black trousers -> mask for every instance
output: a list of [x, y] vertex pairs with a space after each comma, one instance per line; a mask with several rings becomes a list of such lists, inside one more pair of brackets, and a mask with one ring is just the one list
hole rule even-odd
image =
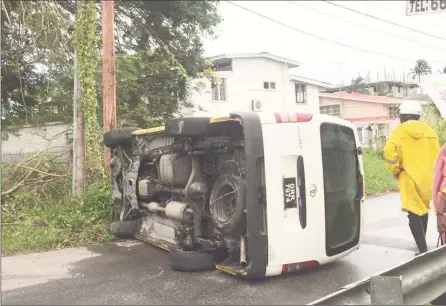
[[408, 212], [409, 226], [420, 253], [424, 253], [427, 252], [426, 234], [428, 222], [428, 214], [421, 216]]

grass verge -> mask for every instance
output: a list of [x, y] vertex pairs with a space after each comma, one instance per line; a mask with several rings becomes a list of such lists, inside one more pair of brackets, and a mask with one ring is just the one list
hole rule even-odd
[[53, 249], [106, 243], [113, 238], [109, 230], [109, 217], [113, 208], [110, 198], [110, 185], [106, 180], [90, 185], [82, 198], [71, 198], [69, 184], [63, 184], [54, 194], [44, 197], [35, 190], [19, 194], [3, 203], [2, 212], [2, 255], [8, 255]]
[[392, 175], [385, 165], [385, 163], [380, 154], [374, 152], [370, 150], [364, 150], [363, 156], [363, 160], [365, 175], [365, 190], [367, 196], [378, 196], [378, 195], [390, 192], [398, 191], [398, 186], [397, 182]]

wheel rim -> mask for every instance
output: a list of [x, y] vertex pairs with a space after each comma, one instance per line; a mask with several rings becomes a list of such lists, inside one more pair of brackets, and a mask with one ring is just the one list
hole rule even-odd
[[215, 199], [212, 205], [214, 206], [213, 213], [214, 218], [220, 222], [225, 223], [229, 222], [235, 214], [237, 205], [237, 193], [233, 186], [228, 184], [224, 184], [218, 191], [215, 195]]

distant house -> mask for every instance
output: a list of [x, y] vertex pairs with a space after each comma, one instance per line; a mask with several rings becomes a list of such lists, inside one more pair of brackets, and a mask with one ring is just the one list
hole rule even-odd
[[[420, 100], [425, 100], [422, 89], [417, 83], [410, 82], [394, 81], [388, 81], [384, 81], [370, 82], [365, 85], [365, 89], [368, 90], [369, 95], [379, 95], [381, 90], [386, 89], [388, 93], [384, 95], [390, 97], [407, 99]], [[349, 91], [351, 88], [351, 85], [346, 86], [329, 88], [323, 91], [326, 93], [333, 93], [341, 91]]]
[[[399, 105], [403, 102], [408, 100], [389, 97], [368, 95], [355, 93], [339, 92], [334, 93], [320, 93], [320, 113], [343, 118], [350, 121], [356, 125], [361, 144], [366, 146], [370, 143], [375, 143], [379, 140], [386, 139], [398, 123], [398, 118], [397, 114]], [[425, 104], [428, 102], [422, 101], [417, 101], [421, 104]]]
[[[225, 54], [208, 58], [213, 62], [216, 74], [222, 82], [212, 84], [206, 80], [194, 80], [195, 84], [201, 82], [204, 87], [201, 92], [194, 92], [189, 99], [192, 104], [205, 110], [215, 112], [241, 111], [260, 112], [268, 112], [293, 111], [319, 113], [319, 90], [332, 86], [330, 84], [290, 74], [290, 69], [297, 68], [302, 64], [297, 61], [264, 52], [257, 53]], [[181, 112], [187, 114], [191, 113], [192, 109], [186, 109]]]

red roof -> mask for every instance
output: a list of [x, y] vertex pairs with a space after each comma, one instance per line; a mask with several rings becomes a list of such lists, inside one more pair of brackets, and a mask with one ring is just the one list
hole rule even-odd
[[[408, 100], [404, 99], [384, 96], [379, 96], [371, 95], [356, 93], [350, 93], [343, 91], [340, 92], [330, 93], [320, 93], [320, 97], [335, 98], [347, 100], [352, 100], [356, 101], [373, 103], [388, 104], [400, 104]], [[421, 101], [417, 101], [423, 104], [427, 102]]]

